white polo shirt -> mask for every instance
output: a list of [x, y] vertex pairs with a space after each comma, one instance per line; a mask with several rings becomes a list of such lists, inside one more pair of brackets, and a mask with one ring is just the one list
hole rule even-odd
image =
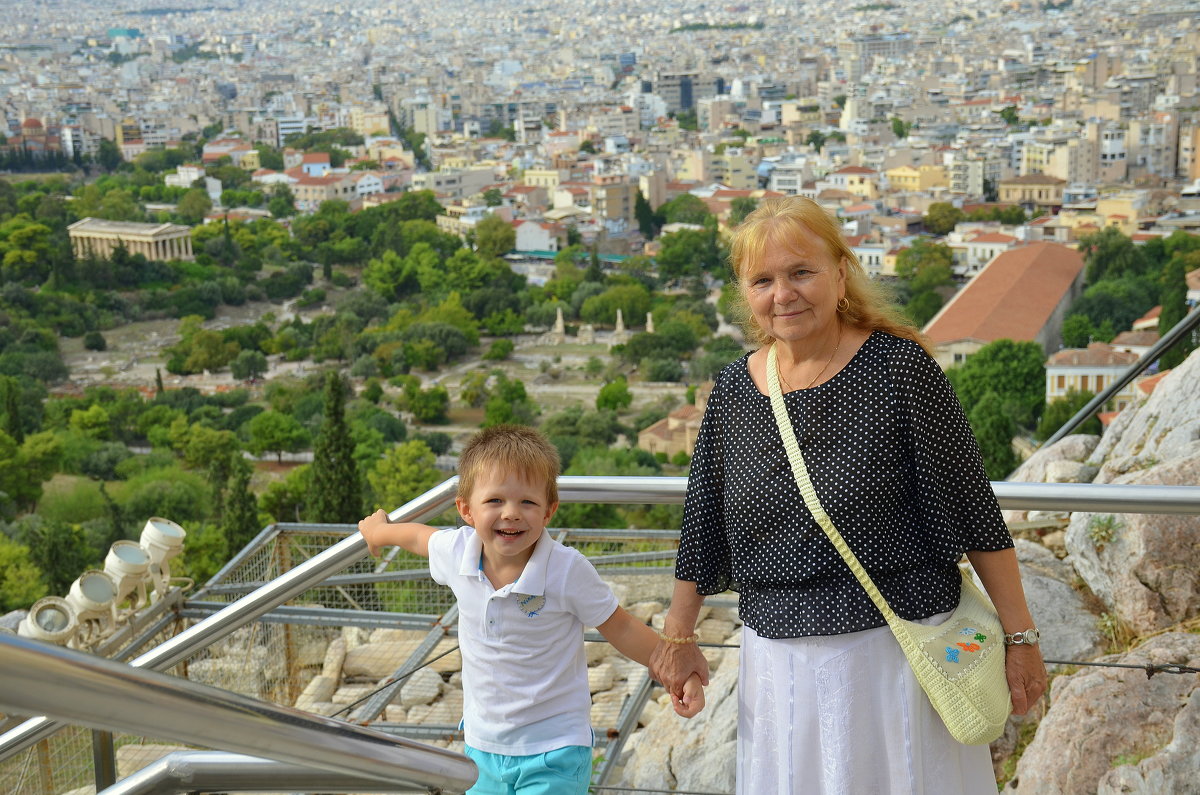
[[464, 729], [466, 744], [483, 751], [516, 756], [537, 754], [571, 745], [591, 746], [590, 699], [583, 636], [584, 627], [595, 627], [611, 617], [619, 602], [589, 561], [579, 551], [563, 546], [544, 531], [518, 581], [495, 590], [481, 569], [482, 543], [472, 527], [438, 531], [430, 537], [428, 547], [431, 579], [452, 588], [459, 606], [459, 639], [463, 661]]

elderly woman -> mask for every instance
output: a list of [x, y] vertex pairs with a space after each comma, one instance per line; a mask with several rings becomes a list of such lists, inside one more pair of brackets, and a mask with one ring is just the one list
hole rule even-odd
[[697, 443], [688, 484], [674, 596], [650, 670], [676, 695], [692, 671], [707, 681], [708, 668], [693, 635], [705, 595], [737, 590], [743, 629], [739, 682], [738, 793], [996, 792], [987, 747], [956, 743], [930, 704], [884, 619], [808, 511], [794, 480], [767, 397], [767, 353], [775, 345], [783, 397], [820, 502], [890, 605], [902, 618], [937, 624], [957, 606], [960, 589], [959, 562], [965, 552], [1016, 645], [1006, 646], [1006, 669], [1015, 712], [1024, 713], [1043, 694], [1047, 678], [1036, 640], [1033, 623], [1020, 582], [1016, 557], [961, 406], [917, 332], [871, 283], [832, 219], [811, 200], [793, 197], [765, 201], [735, 232], [731, 259], [748, 329], [759, 349], [725, 367], [716, 378]]

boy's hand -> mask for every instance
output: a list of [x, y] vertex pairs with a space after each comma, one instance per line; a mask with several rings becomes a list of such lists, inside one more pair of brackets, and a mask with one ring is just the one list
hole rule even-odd
[[388, 515], [384, 510], [380, 509], [358, 522], [358, 529], [368, 544], [369, 553], [373, 556], [379, 556], [381, 549], [389, 544], [380, 538], [382, 530], [389, 525]]
[[698, 674], [693, 674], [684, 684], [682, 698], [672, 694], [672, 704], [677, 714], [685, 718], [691, 718], [701, 712], [705, 705], [703, 688]]

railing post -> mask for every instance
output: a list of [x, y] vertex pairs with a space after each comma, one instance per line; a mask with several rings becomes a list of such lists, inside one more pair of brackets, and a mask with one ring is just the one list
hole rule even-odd
[[115, 753], [113, 735], [110, 731], [92, 730], [92, 737], [94, 774], [97, 793], [113, 785], [116, 783]]

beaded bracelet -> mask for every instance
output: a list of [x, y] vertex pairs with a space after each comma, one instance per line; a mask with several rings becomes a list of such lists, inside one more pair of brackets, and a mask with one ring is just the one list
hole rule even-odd
[[678, 645], [684, 645], [698, 642], [699, 638], [699, 634], [694, 634], [689, 637], [675, 637], [667, 635], [661, 631], [657, 633], [659, 638], [666, 642]]

